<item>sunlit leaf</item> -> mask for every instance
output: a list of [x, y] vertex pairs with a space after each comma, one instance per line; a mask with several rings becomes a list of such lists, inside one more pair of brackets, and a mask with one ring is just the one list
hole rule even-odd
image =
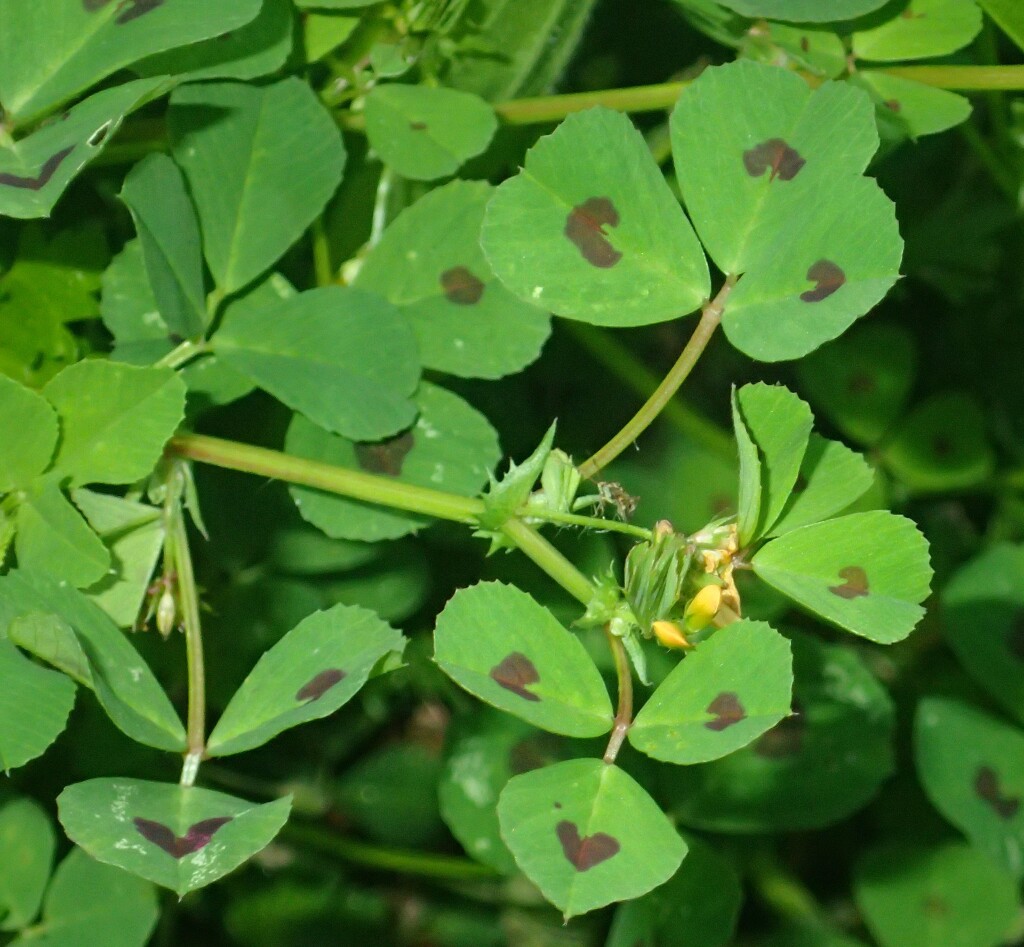
[[651, 797], [625, 771], [596, 759], [574, 759], [514, 777], [503, 790], [497, 806], [502, 836], [520, 868], [567, 918], [619, 901], [637, 897], [668, 880], [677, 870], [688, 848]]
[[209, 738], [207, 748], [210, 755], [222, 756], [245, 751], [261, 745], [285, 729], [332, 714], [361, 688], [380, 661], [393, 652], [399, 656], [405, 641], [400, 634], [367, 609], [339, 605], [309, 616], [265, 653], [229, 703]]
[[878, 61], [906, 60], [942, 56], [953, 52], [970, 43], [982, 27], [982, 13], [973, 0], [909, 0], [908, 4], [893, 8], [893, 16], [876, 26], [853, 34], [852, 47], [854, 55], [862, 59]]
[[182, 894], [216, 881], [268, 845], [286, 821], [292, 804], [290, 795], [261, 806], [211, 790], [132, 779], [94, 779], [68, 786], [57, 799], [59, 819], [69, 837], [95, 858]]
[[602, 735], [610, 729], [612, 720], [611, 705], [602, 678], [582, 644], [543, 607], [521, 590], [495, 581], [459, 590], [438, 617], [435, 633], [435, 661], [455, 682], [483, 700], [550, 732], [583, 737]]
[[891, 76], [879, 71], [864, 70], [857, 73], [855, 81], [872, 95], [878, 109], [880, 122], [899, 129], [912, 138], [942, 132], [962, 123], [970, 117], [972, 110], [971, 102], [962, 95], [897, 76]]
[[711, 292], [706, 262], [693, 232], [638, 131], [626, 116], [601, 107], [570, 115], [554, 133], [541, 139], [527, 154], [523, 171], [499, 186], [487, 209], [482, 236], [483, 249], [497, 277], [518, 297], [559, 315], [601, 325], [624, 326], [661, 322], [694, 311]]

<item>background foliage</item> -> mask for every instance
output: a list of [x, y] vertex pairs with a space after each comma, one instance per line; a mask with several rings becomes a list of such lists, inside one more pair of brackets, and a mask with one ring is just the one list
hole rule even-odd
[[[477, 945], [994, 947], [1024, 942], [1024, 387], [1021, 383], [1024, 15], [1013, 0], [83, 0], [0, 0], [0, 765], [0, 944]], [[666, 402], [647, 433], [629, 420], [666, 376]]]

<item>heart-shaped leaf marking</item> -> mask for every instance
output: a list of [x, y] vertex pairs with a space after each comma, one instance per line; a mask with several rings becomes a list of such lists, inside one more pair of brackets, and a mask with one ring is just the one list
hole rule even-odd
[[298, 690], [295, 696], [296, 701], [303, 702], [310, 702], [318, 700], [327, 692], [346, 677], [345, 671], [335, 668], [331, 668], [320, 672]]
[[784, 181], [792, 180], [805, 165], [806, 161], [797, 150], [791, 147], [782, 138], [771, 138], [743, 152], [743, 162], [747, 172], [752, 177], [761, 177], [766, 170], [770, 170], [770, 182], [777, 177]]
[[977, 796], [983, 800], [1004, 820], [1010, 820], [1015, 816], [1020, 808], [1021, 801], [1019, 796], [1012, 796], [1002, 791], [998, 774], [991, 766], [983, 765], [977, 769], [974, 781], [974, 790]]
[[191, 825], [184, 836], [177, 836], [168, 826], [156, 821], [138, 817], [132, 820], [138, 832], [145, 838], [176, 859], [180, 859], [205, 847], [220, 828], [231, 821], [233, 817], [215, 817], [199, 821]]
[[566, 858], [579, 872], [583, 872], [611, 858], [619, 852], [621, 847], [617, 839], [607, 833], [599, 832], [581, 838], [577, 824], [564, 819], [556, 825], [556, 833]]
[[10, 173], [0, 173], [0, 184], [16, 188], [38, 191], [42, 189], [52, 178], [61, 164], [73, 151], [74, 147], [68, 147], [57, 152], [44, 162], [36, 176], [21, 176]]
[[614, 248], [608, 240], [603, 226], [617, 227], [620, 220], [619, 212], [609, 197], [591, 197], [573, 209], [568, 215], [564, 232], [570, 241], [575, 244], [586, 261], [599, 268], [611, 268], [622, 258], [622, 253]]
[[416, 444], [412, 431], [406, 431], [396, 436], [376, 443], [359, 443], [355, 445], [356, 460], [362, 469], [372, 473], [396, 477], [401, 475], [404, 460]]
[[829, 591], [836, 596], [849, 600], [869, 595], [869, 584], [865, 570], [860, 566], [852, 565], [841, 568], [838, 573], [840, 577], [845, 580], [843, 584], [829, 587]]
[[735, 692], [722, 692], [717, 695], [707, 707], [707, 712], [716, 716], [714, 720], [709, 721], [704, 724], [705, 728], [718, 732], [722, 731], [746, 718], [746, 711]]
[[479, 302], [484, 294], [485, 283], [466, 266], [460, 265], [443, 271], [440, 276], [440, 281], [445, 296], [450, 302], [460, 305], [473, 305]]
[[825, 259], [820, 259], [811, 265], [807, 272], [807, 280], [817, 283], [815, 287], [800, 294], [800, 300], [810, 303], [820, 302], [835, 293], [846, 281], [846, 275], [842, 268], [832, 261]]
[[489, 676], [502, 687], [529, 701], [540, 701], [540, 697], [525, 688], [540, 681], [540, 676], [533, 662], [525, 655], [520, 652], [513, 652], [506, 657], [492, 669]]

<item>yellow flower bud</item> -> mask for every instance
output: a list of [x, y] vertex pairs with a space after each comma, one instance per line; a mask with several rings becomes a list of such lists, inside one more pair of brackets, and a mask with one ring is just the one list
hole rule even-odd
[[701, 589], [688, 604], [684, 612], [684, 622], [687, 630], [692, 632], [701, 630], [711, 622], [718, 610], [722, 602], [722, 589], [719, 585], [710, 584]]
[[693, 647], [682, 631], [675, 623], [665, 620], [652, 621], [652, 631], [659, 642], [663, 645], [670, 648], [685, 649]]

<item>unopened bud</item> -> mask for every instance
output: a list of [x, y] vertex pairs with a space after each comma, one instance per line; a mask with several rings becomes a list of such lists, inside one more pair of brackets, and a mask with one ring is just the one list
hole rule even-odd
[[693, 632], [701, 630], [711, 622], [720, 607], [722, 600], [722, 589], [719, 585], [709, 584], [701, 589], [688, 604], [684, 612], [684, 622], [687, 630]]
[[680, 649], [686, 649], [694, 647], [686, 638], [681, 629], [673, 622], [666, 620], [652, 621], [652, 630], [659, 643], [666, 647]]
[[165, 589], [160, 598], [156, 612], [156, 625], [159, 632], [164, 638], [168, 637], [174, 629], [176, 616], [176, 604], [174, 596], [170, 589]]

